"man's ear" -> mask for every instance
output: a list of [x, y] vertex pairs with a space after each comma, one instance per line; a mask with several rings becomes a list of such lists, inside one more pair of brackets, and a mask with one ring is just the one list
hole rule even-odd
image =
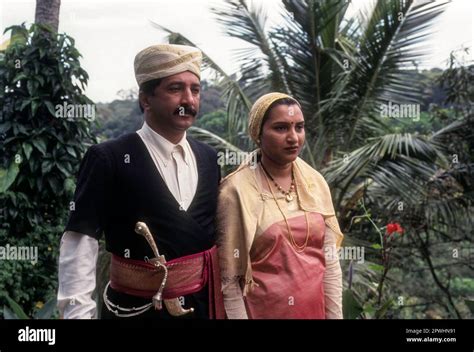
[[144, 109], [142, 110], [147, 110], [149, 107], [150, 106], [148, 97], [144, 92], [140, 91], [139, 94], [139, 98], [140, 106]]

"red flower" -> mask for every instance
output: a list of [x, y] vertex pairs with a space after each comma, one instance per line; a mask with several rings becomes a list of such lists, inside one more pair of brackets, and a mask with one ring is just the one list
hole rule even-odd
[[386, 228], [388, 234], [393, 234], [391, 233], [396, 232], [397, 227], [395, 223], [389, 223]]
[[395, 232], [401, 234], [405, 231], [404, 230], [399, 223], [389, 223], [386, 228], [387, 233], [390, 235]]

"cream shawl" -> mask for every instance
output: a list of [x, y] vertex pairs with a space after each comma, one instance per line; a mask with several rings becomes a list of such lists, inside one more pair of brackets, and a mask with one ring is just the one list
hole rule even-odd
[[[219, 258], [223, 282], [239, 278], [245, 278], [243, 290], [244, 296], [255, 284], [252, 277], [252, 271], [249, 253], [255, 237], [258, 219], [264, 207], [264, 200], [258, 185], [256, 171], [251, 166], [252, 154], [235, 172], [229, 175], [222, 181], [219, 192], [217, 216], [217, 239]], [[326, 225], [336, 234], [336, 246], [340, 247], [343, 237], [335, 213], [329, 188], [322, 175], [301, 159], [297, 158], [294, 163], [296, 189], [300, 208], [309, 212], [318, 212], [324, 217]], [[252, 153], [258, 153], [258, 149]]]

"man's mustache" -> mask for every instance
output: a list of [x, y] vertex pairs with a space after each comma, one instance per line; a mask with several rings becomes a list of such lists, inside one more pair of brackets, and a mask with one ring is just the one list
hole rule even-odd
[[178, 106], [178, 108], [174, 111], [174, 115], [178, 115], [181, 116], [186, 115], [190, 115], [194, 117], [197, 115], [197, 111], [191, 107], [190, 106], [180, 105], [182, 106]]

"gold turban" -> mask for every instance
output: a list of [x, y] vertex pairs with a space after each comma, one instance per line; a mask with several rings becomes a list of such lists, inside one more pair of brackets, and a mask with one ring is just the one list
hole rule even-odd
[[144, 83], [151, 80], [158, 79], [187, 71], [190, 71], [200, 78], [200, 67], [202, 59], [202, 54], [200, 50], [194, 47], [182, 45], [162, 44], [148, 47], [139, 52], [136, 56], [134, 62], [135, 77], [139, 86]]
[[253, 105], [250, 112], [249, 117], [249, 124], [248, 128], [249, 134], [252, 140], [257, 143], [257, 139], [258, 140], [261, 133], [262, 123], [266, 112], [272, 103], [278, 100], [286, 98], [294, 101], [300, 106], [296, 99], [286, 94], [277, 92], [273, 92], [264, 95], [257, 100]]

